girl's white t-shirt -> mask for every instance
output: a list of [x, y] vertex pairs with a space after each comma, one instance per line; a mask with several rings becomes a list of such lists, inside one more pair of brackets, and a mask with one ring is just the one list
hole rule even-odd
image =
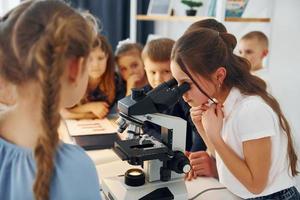
[[286, 134], [280, 126], [278, 118], [275, 112], [265, 103], [263, 99], [258, 96], [250, 96], [244, 95], [236, 88], [232, 88], [224, 104], [224, 114], [223, 127], [221, 133], [223, 139], [241, 159], [244, 159], [242, 143], [245, 141], [267, 137], [271, 137], [272, 148], [271, 155], [271, 165], [267, 185], [261, 194], [256, 195], [247, 190], [247, 188], [239, 182], [237, 178], [230, 172], [220, 157], [216, 151], [217, 168], [220, 182], [225, 186], [233, 193], [242, 198], [250, 198], [268, 195], [293, 186], [295, 185], [294, 179], [290, 174], [287, 150], [287, 138]]

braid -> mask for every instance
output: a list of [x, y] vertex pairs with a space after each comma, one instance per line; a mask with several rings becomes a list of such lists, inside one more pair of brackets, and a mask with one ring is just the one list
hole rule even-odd
[[[37, 164], [37, 176], [34, 185], [34, 192], [37, 200], [49, 199], [49, 191], [51, 182], [51, 178], [53, 174], [55, 154], [59, 139], [57, 131], [60, 123], [61, 118], [59, 112], [59, 103], [60, 79], [64, 70], [65, 60], [65, 55], [66, 45], [55, 47], [56, 44], [64, 44], [64, 24], [61, 19], [58, 19], [59, 24], [49, 25], [47, 30], [54, 33], [52, 36], [41, 38], [34, 50], [34, 56], [40, 69], [42, 79], [40, 80], [43, 94], [42, 101], [42, 117], [41, 121], [43, 126], [44, 132], [39, 138], [35, 150], [35, 157]], [[52, 57], [53, 62], [48, 64], [45, 61]], [[51, 28], [56, 30], [51, 31]], [[54, 44], [50, 49], [51, 44]]]

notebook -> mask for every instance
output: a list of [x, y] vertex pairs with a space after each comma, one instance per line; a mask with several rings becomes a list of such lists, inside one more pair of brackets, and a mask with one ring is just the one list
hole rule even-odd
[[117, 128], [106, 118], [102, 119], [80, 120], [65, 120], [65, 123], [70, 136], [74, 138], [76, 144], [80, 145], [80, 146], [86, 150], [104, 149], [111, 148], [114, 146], [114, 142], [120, 139], [117, 133]]

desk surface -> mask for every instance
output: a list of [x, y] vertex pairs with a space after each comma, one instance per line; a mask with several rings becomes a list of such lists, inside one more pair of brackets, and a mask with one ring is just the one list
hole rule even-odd
[[[215, 179], [213, 178], [204, 177], [200, 177], [196, 179], [191, 181], [185, 181], [188, 193], [188, 197], [189, 199], [198, 200], [238, 200], [241, 198], [239, 198], [234, 195], [229, 191], [226, 189], [218, 189], [225, 187]], [[99, 177], [100, 183], [101, 185], [101, 181], [100, 177], [102, 178], [114, 176], [114, 175], [119, 174], [119, 175], [124, 174], [129, 168], [133, 167], [126, 162], [122, 161], [118, 160], [120, 161], [114, 161], [109, 163], [98, 165], [96, 166]]]
[[[188, 192], [189, 199], [198, 200], [236, 200], [241, 199], [234, 195], [226, 189], [215, 189], [225, 187], [216, 180], [217, 179], [205, 177], [200, 177], [196, 179], [191, 181], [185, 181]], [[100, 183], [101, 185], [101, 181], [100, 177], [108, 177], [113, 175], [117, 173], [124, 174], [127, 169], [132, 168], [127, 162], [121, 161], [117, 155], [110, 149], [106, 149], [102, 150], [96, 150], [86, 151], [95, 164], [97, 169], [98, 174]], [[60, 139], [66, 143], [74, 144], [74, 140], [70, 136], [67, 129], [63, 122], [59, 129]]]

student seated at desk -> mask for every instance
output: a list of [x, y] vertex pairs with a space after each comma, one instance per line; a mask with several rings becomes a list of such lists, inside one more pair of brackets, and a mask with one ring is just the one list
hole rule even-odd
[[[218, 177], [218, 173], [217, 173], [215, 156], [214, 152], [210, 152], [208, 147], [207, 151], [201, 151], [189, 152], [188, 154], [189, 158], [192, 168], [188, 174], [187, 176], [187, 180], [190, 180], [195, 179], [200, 176], [213, 177]], [[221, 23], [214, 19], [203, 19], [205, 20], [200, 20], [195, 22], [189, 26], [185, 32], [185, 34], [195, 31], [200, 28], [207, 28], [215, 30], [219, 32], [220, 33], [226, 33], [227, 31], [226, 27]], [[191, 111], [193, 111], [193, 108], [191, 108]]]
[[16, 85], [16, 105], [1, 115], [0, 130], [0, 200], [80, 200], [84, 199], [91, 200], [100, 200], [99, 183], [94, 164], [80, 147], [59, 142], [58, 131], [60, 120], [59, 108], [71, 106], [78, 102], [84, 93], [88, 78], [86, 60], [95, 39], [95, 34], [94, 30], [79, 13], [61, 1], [26, 1], [22, 3], [0, 19], [0, 38], [1, 74], [10, 82]]
[[[144, 89], [145, 92], [148, 92], [162, 83], [167, 81], [173, 78], [170, 69], [170, 57], [173, 45], [175, 41], [167, 38], [159, 38], [151, 41], [147, 43], [143, 50], [142, 55], [147, 76], [149, 84]], [[180, 98], [179, 102], [164, 112], [164, 114], [180, 117], [187, 120], [187, 128], [186, 135], [181, 135], [186, 138], [186, 151], [190, 152], [202, 150], [206, 151], [206, 147], [202, 139], [195, 129], [193, 129], [193, 124], [190, 119], [189, 109], [191, 108]], [[145, 122], [145, 132], [159, 139], [161, 138], [160, 133], [160, 129], [157, 125]]]
[[216, 153], [217, 168], [220, 182], [236, 195], [242, 198], [254, 200], [280, 199], [299, 200], [300, 195], [295, 186], [295, 177], [298, 173], [297, 166], [297, 158], [289, 125], [276, 99], [267, 92], [265, 82], [258, 77], [251, 74], [249, 63], [246, 59], [233, 54], [233, 50], [236, 45], [236, 38], [231, 34], [218, 32], [211, 29], [204, 28], [184, 34], [176, 41], [172, 53], [171, 70], [173, 75], [180, 84], [184, 82], [190, 83], [191, 87], [182, 97], [192, 107], [191, 114], [194, 124], [211, 151]]
[[143, 47], [138, 43], [131, 42], [128, 38], [127, 40], [121, 41], [119, 43], [116, 49], [115, 54], [115, 59], [121, 76], [126, 89], [125, 88], [126, 92], [124, 96], [126, 95], [127, 96], [131, 94], [131, 89], [134, 88], [141, 88], [148, 84], [147, 78], [145, 73], [144, 66], [141, 56], [141, 54]]
[[69, 119], [86, 119], [103, 118], [107, 116], [111, 112], [116, 112], [115, 105], [117, 101], [125, 96], [125, 87], [119, 76], [115, 71], [114, 59], [111, 47], [107, 40], [104, 36], [98, 35], [95, 43], [87, 61], [87, 64], [89, 68], [89, 78], [87, 90], [84, 97], [80, 102], [80, 103], [73, 107], [68, 109], [63, 109], [61, 112], [64, 118]]

